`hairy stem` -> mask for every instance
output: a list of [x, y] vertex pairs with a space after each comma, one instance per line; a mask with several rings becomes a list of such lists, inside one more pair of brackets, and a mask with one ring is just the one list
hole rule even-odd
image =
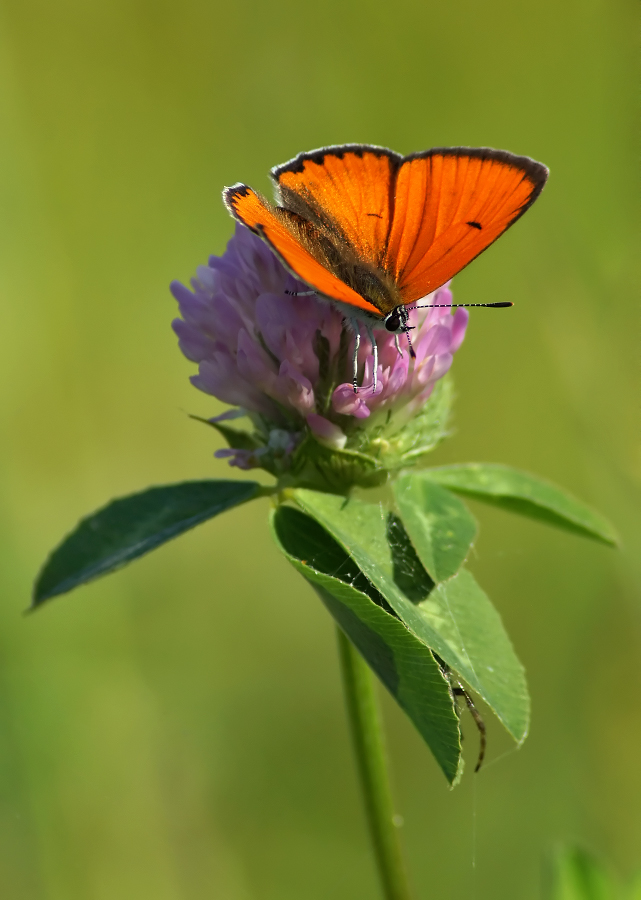
[[412, 900], [403, 862], [397, 826], [395, 822], [385, 752], [381, 719], [372, 675], [367, 664], [345, 634], [337, 627], [339, 651], [347, 709], [373, 847], [383, 887], [385, 900]]

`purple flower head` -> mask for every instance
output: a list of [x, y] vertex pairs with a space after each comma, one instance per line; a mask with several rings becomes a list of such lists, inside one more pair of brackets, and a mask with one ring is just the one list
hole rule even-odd
[[[245, 437], [241, 446], [233, 447], [216, 455], [230, 457], [230, 463], [245, 469], [260, 465], [282, 473], [295, 450], [307, 436], [329, 450], [344, 451], [354, 444], [360, 452], [364, 447], [363, 429], [381, 438], [381, 430], [397, 431], [424, 407], [435, 386], [451, 366], [453, 355], [464, 338], [468, 317], [466, 309], [428, 308], [410, 310], [409, 317], [415, 359], [410, 358], [406, 335], [398, 335], [398, 350], [394, 335], [382, 330], [374, 332], [379, 347], [376, 391], [373, 387], [373, 352], [364, 328], [358, 358], [360, 387], [355, 394], [352, 384], [352, 358], [355, 336], [344, 322], [344, 316], [330, 303], [315, 296], [291, 296], [310, 289], [291, 275], [261, 239], [239, 224], [222, 257], [211, 256], [207, 266], [199, 266], [189, 289], [176, 281], [170, 285], [182, 317], [172, 322], [183, 354], [200, 367], [191, 380], [197, 388], [240, 409], [253, 421], [253, 438]], [[423, 302], [447, 306], [452, 303], [452, 293], [446, 284]], [[213, 421], [230, 442], [230, 431]]]

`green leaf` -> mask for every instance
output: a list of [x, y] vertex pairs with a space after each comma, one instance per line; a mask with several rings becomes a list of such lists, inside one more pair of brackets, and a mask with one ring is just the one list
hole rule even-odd
[[538, 477], [504, 465], [494, 464], [471, 463], [438, 467], [424, 470], [424, 476], [453, 491], [499, 507], [506, 510], [540, 520], [583, 536], [599, 540], [610, 545], [617, 545], [619, 540], [614, 528], [605, 518], [560, 488]]
[[81, 521], [73, 532], [54, 550], [44, 566], [35, 584], [32, 607], [38, 606], [44, 601], [118, 568], [200, 523], [226, 510], [256, 497], [262, 489], [258, 483], [249, 481], [205, 480], [151, 488], [137, 494], [115, 500]]
[[[389, 441], [398, 460], [404, 466], [413, 465], [423, 456], [430, 452], [444, 440], [448, 433], [448, 426], [454, 394], [453, 382], [449, 373], [437, 382], [428, 400], [419, 410], [414, 412], [411, 417], [403, 426], [401, 430], [392, 436]], [[394, 432], [396, 428], [393, 416], [389, 431]]]
[[333, 617], [412, 721], [430, 748], [449, 782], [455, 783], [461, 771], [459, 726], [447, 682], [428, 648], [405, 628], [345, 551], [314, 519], [291, 507], [281, 507], [272, 514], [272, 529], [276, 541], [290, 562], [311, 584]]
[[221, 422], [190, 414], [190, 418], [203, 423], [215, 429], [227, 442], [229, 447], [235, 449], [240, 449], [252, 451], [260, 448], [264, 445], [257, 438], [255, 434], [246, 430], [234, 428]]
[[304, 490], [296, 490], [293, 497], [303, 510], [314, 517], [340, 544], [412, 633], [438, 655], [486, 701], [516, 741], [522, 742], [527, 734], [529, 718], [529, 701], [523, 669], [516, 656], [497, 612], [469, 572], [462, 570], [453, 578], [436, 586], [425, 571], [399, 518], [378, 506], [351, 499]]
[[425, 477], [422, 473], [401, 476], [394, 485], [394, 494], [403, 522], [415, 549], [424, 567], [435, 582], [441, 582], [455, 575], [465, 560], [477, 532], [476, 522], [464, 503], [452, 493]]
[[376, 423], [371, 423], [368, 419], [366, 427], [358, 427], [350, 433], [349, 448], [371, 453], [385, 469], [394, 470], [413, 465], [442, 441], [447, 434], [447, 427], [453, 396], [453, 384], [449, 374], [438, 380], [427, 402], [422, 405], [418, 411], [404, 415], [402, 411], [397, 411], [394, 415], [381, 417]]
[[591, 855], [584, 851], [576, 848], [570, 848], [559, 853], [555, 862], [554, 881], [551, 900], [614, 900], [620, 896], [614, 885], [604, 870]]

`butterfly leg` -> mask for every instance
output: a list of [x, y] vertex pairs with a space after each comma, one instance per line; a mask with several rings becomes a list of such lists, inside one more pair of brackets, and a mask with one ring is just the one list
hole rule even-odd
[[355, 340], [353, 354], [353, 387], [354, 393], [357, 393], [358, 387], [358, 355], [361, 339], [360, 326], [357, 320], [350, 318], [347, 320], [355, 335]]
[[400, 346], [399, 339], [399, 335], [397, 332], [394, 336], [395, 347], [398, 352], [399, 356], [403, 357], [403, 352]]
[[378, 362], [378, 349], [376, 340], [372, 329], [368, 324], [366, 326], [368, 336], [371, 345], [373, 357], [373, 393], [376, 394], [377, 386]]

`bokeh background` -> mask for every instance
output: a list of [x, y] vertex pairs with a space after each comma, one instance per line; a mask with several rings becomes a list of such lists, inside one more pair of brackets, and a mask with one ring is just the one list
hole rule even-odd
[[[208, 0], [3, 0], [0, 4], [0, 401], [2, 405], [0, 549], [0, 895], [9, 900], [366, 900], [379, 896], [362, 816], [342, 704], [332, 624], [314, 594], [270, 546], [263, 500], [213, 521], [135, 564], [25, 617], [31, 582], [46, 553], [80, 517], [112, 498], [157, 483], [234, 474], [212, 457], [217, 438], [186, 414], [214, 415], [221, 407], [188, 384], [193, 367], [180, 356], [169, 324], [176, 310], [167, 285], [223, 249], [233, 227], [219, 199], [222, 186], [240, 179], [266, 191], [268, 167], [322, 144], [361, 140], [408, 152], [436, 145], [490, 145], [530, 155], [552, 168], [543, 198], [514, 229], [454, 282], [460, 301], [515, 300], [511, 311], [474, 310], [466, 341], [456, 360], [456, 434], [433, 457], [434, 462], [501, 461], [546, 475], [608, 514], [624, 537], [621, 553], [484, 507], [473, 570], [502, 613], [528, 674], [534, 704], [531, 734], [521, 752], [490, 722], [489, 766], [452, 793], [409, 722], [383, 697], [398, 801], [416, 897], [540, 900], [546, 856], [559, 842], [576, 841], [596, 851], [622, 878], [641, 865], [641, 576], [638, 268], [632, 251], [638, 236], [636, 13], [631, 0], [542, 0], [534, 6], [504, 0], [275, 2]], [[466, 723], [468, 755], [476, 754], [474, 727]]]

